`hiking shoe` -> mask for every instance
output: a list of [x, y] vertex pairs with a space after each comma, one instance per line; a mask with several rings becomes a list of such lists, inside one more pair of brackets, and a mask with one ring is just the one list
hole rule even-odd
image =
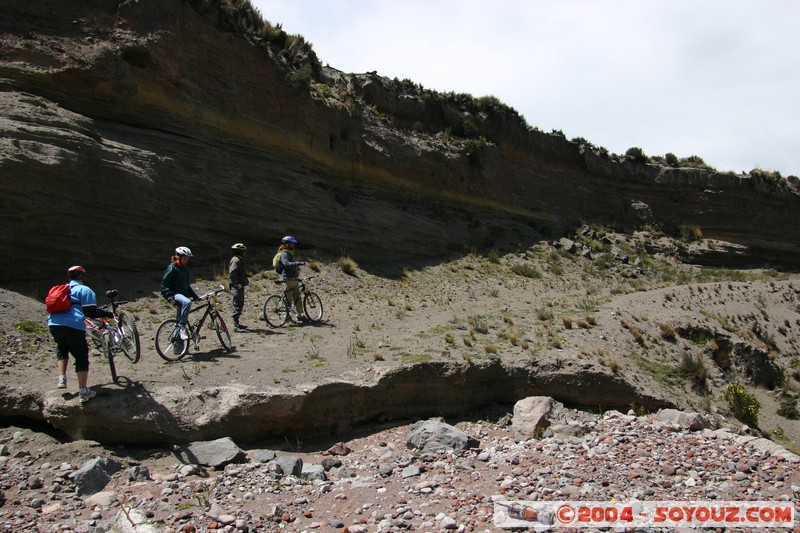
[[240, 324], [235, 324], [234, 327], [234, 331], [237, 332], [246, 332], [248, 329], [248, 327], [244, 325]]
[[184, 324], [180, 329], [180, 338], [183, 340], [187, 340], [190, 338], [189, 334], [188, 329]]
[[58, 377], [57, 388], [62, 389], [63, 389], [67, 387], [67, 380], [66, 375], [59, 375]]
[[96, 392], [90, 389], [86, 388], [87, 389], [81, 389], [79, 392], [80, 403], [85, 403], [96, 396]]
[[180, 355], [183, 350], [184, 346], [184, 340], [180, 339], [181, 338], [177, 338], [173, 341], [172, 346], [172, 350], [174, 355]]

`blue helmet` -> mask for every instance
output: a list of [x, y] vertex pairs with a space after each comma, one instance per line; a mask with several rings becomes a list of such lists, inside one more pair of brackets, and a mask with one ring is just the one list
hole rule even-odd
[[284, 237], [281, 240], [282, 243], [287, 243], [296, 244], [299, 242], [292, 236], [288, 235]]

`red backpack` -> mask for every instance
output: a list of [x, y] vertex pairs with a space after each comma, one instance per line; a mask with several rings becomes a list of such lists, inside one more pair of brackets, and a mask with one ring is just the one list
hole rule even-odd
[[47, 313], [56, 313], [70, 311], [72, 303], [70, 299], [70, 286], [62, 284], [54, 286], [50, 289], [46, 298], [45, 299], [46, 309]]

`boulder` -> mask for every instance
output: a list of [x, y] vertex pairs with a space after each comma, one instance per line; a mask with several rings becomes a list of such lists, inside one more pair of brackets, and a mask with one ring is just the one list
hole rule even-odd
[[280, 469], [280, 473], [285, 476], [290, 476], [301, 477], [303, 470], [303, 462], [300, 457], [292, 455], [288, 455], [284, 456], [278, 456], [271, 462]]
[[512, 422], [511, 426], [514, 438], [517, 442], [540, 436], [544, 430], [555, 423], [566, 424], [569, 418], [567, 409], [559, 402], [549, 397], [536, 396], [521, 399], [514, 405]]
[[684, 429], [692, 431], [698, 431], [704, 429], [715, 429], [716, 424], [713, 419], [703, 414], [695, 412], [685, 412], [674, 409], [663, 409], [658, 412], [656, 416], [659, 421], [676, 425]]
[[325, 481], [326, 479], [325, 471], [323, 465], [319, 464], [303, 464], [300, 476], [304, 479], [311, 481]]
[[102, 457], [97, 457], [88, 461], [78, 470], [69, 475], [76, 486], [77, 492], [80, 496], [94, 494], [102, 490], [109, 482], [113, 474], [122, 468], [121, 464], [113, 459]]
[[240, 448], [228, 436], [211, 441], [195, 443], [186, 448], [182, 456], [186, 459], [184, 462], [221, 469], [228, 464], [236, 462], [242, 462], [246, 456], [245, 452]]
[[248, 454], [252, 462], [261, 463], [267, 463], [275, 459], [277, 454], [273, 450], [261, 449], [257, 450], [253, 450]]
[[424, 451], [455, 450], [460, 451], [476, 445], [476, 441], [460, 430], [450, 425], [440, 421], [434, 420], [426, 420], [415, 423], [409, 430], [406, 436], [406, 445], [410, 448], [420, 449]]

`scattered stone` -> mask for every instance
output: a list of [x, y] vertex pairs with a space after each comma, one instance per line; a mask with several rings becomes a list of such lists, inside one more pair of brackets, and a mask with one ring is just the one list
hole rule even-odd
[[279, 468], [280, 474], [287, 476], [293, 476], [298, 477], [302, 475], [303, 467], [303, 462], [300, 457], [292, 455], [288, 455], [284, 456], [278, 456], [271, 462]]
[[241, 462], [246, 458], [245, 452], [234, 443], [228, 436], [211, 441], [194, 443], [187, 448], [181, 455], [183, 462], [193, 464], [212, 467], [218, 469], [224, 468], [228, 463]]
[[344, 442], [338, 442], [327, 450], [327, 453], [331, 455], [345, 456], [351, 453], [352, 449], [348, 447]]
[[250, 452], [250, 460], [255, 463], [268, 463], [276, 458], [276, 453], [271, 450], [259, 449]]
[[513, 409], [513, 417], [511, 426], [514, 438], [517, 442], [533, 438], [540, 434], [553, 423], [557, 421], [563, 424], [567, 424], [567, 413], [563, 404], [549, 397], [537, 396], [517, 401]]
[[69, 475], [75, 484], [79, 495], [86, 495], [93, 494], [100, 491], [107, 485], [111, 478], [111, 475], [118, 471], [122, 468], [121, 464], [115, 460], [102, 457], [96, 457], [96, 458], [86, 462], [80, 469]]
[[428, 420], [424, 421], [420, 421], [411, 426], [406, 435], [406, 445], [411, 448], [416, 448], [428, 452], [432, 451], [453, 450], [464, 450], [471, 446], [477, 445], [477, 442], [462, 431], [450, 425], [440, 421], [434, 420]]

